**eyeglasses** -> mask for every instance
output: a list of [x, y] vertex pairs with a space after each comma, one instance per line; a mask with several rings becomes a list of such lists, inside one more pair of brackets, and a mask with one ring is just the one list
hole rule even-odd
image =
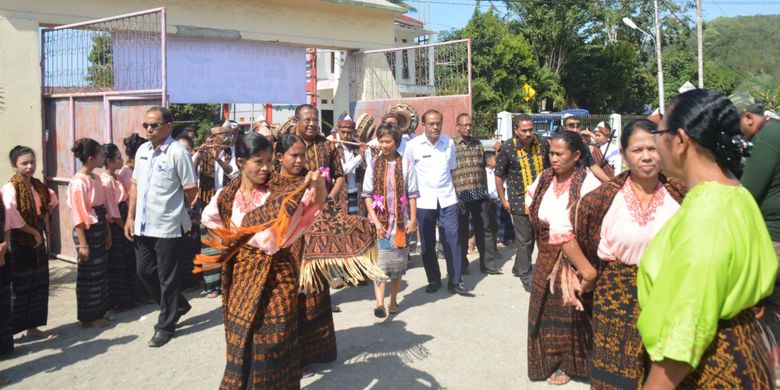
[[152, 128], [152, 129], [156, 129], [165, 124], [163, 123], [142, 123], [142, 127], [145, 129]]
[[582, 125], [581, 124], [580, 122], [571, 122], [567, 124], [565, 124], [565, 127], [574, 128], [578, 128]]

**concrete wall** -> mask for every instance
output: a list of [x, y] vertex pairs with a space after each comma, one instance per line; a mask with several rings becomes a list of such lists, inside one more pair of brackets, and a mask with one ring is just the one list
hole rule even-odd
[[[344, 49], [369, 49], [393, 46], [395, 13], [385, 10], [311, 0], [256, 0], [246, 1], [168, 0], [162, 3], [158, 0], [114, 1], [94, 0], [67, 1], [63, 0], [3, 0], [0, 4], [0, 83], [5, 104], [5, 111], [0, 112], [0, 155], [4, 155], [13, 146], [20, 143], [33, 147], [42, 158], [42, 119], [39, 56], [40, 51], [39, 28], [113, 16], [163, 6], [167, 7], [169, 33], [176, 33], [178, 25], [221, 29], [238, 30], [243, 39], [280, 42], [312, 47], [330, 47]], [[0, 162], [0, 182], [11, 175], [8, 164]]]

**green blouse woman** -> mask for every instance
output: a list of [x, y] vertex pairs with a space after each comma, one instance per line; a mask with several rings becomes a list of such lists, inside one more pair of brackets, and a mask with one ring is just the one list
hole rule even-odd
[[733, 388], [768, 389], [774, 387], [772, 363], [768, 348], [763, 341], [753, 308], [772, 291], [777, 270], [777, 261], [771, 241], [759, 210], [750, 193], [741, 186], [731, 173], [747, 150], [747, 143], [739, 131], [739, 114], [726, 96], [707, 90], [693, 90], [680, 95], [669, 106], [664, 122], [654, 134], [665, 173], [682, 179], [690, 190], [679, 210], [666, 224], [646, 249], [638, 271], [638, 298], [641, 310], [637, 325], [652, 365], [644, 389], [703, 388]]

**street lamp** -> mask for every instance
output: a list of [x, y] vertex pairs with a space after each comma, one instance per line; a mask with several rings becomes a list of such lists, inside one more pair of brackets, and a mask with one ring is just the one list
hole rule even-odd
[[659, 111], [663, 116], [664, 110], [664, 82], [662, 64], [662, 54], [661, 45], [659, 16], [658, 5], [658, 1], [655, 0], [655, 17], [656, 37], [646, 31], [638, 27], [632, 19], [625, 17], [622, 20], [625, 25], [630, 28], [641, 32], [652, 40], [656, 48], [657, 62], [658, 74], [657, 72], [658, 84], [659, 107]]

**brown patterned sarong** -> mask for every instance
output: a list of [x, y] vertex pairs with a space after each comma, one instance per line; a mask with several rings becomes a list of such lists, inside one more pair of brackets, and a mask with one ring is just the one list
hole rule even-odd
[[769, 350], [762, 338], [762, 331], [755, 317], [755, 312], [751, 309], [746, 309], [733, 319], [720, 322], [716, 337], [705, 352], [697, 369], [683, 380], [677, 389], [774, 389], [774, 372], [773, 365]]
[[636, 326], [636, 322], [640, 311], [637, 299], [637, 267], [617, 261], [601, 262], [600, 273], [594, 296], [593, 309], [593, 368], [591, 384], [592, 389], [638, 389], [644, 381], [648, 368], [649, 361], [644, 351], [641, 338]]
[[[560, 278], [555, 278], [552, 293], [548, 278], [557, 262], [562, 245], [549, 245], [549, 225], [538, 219], [538, 213], [542, 197], [550, 186], [555, 173], [550, 169], [544, 171], [540, 177], [535, 196], [529, 212], [538, 244], [538, 255], [534, 269], [531, 296], [529, 305], [527, 358], [529, 378], [533, 381], [547, 380], [556, 370], [561, 370], [570, 377], [581, 378], [589, 378], [591, 373], [590, 357], [592, 345], [592, 332], [589, 315], [590, 303], [587, 296], [583, 297], [584, 312], [578, 311], [572, 306], [564, 305], [561, 287]], [[579, 169], [574, 172], [570, 189], [569, 206], [578, 198], [585, 176], [585, 170]]]

